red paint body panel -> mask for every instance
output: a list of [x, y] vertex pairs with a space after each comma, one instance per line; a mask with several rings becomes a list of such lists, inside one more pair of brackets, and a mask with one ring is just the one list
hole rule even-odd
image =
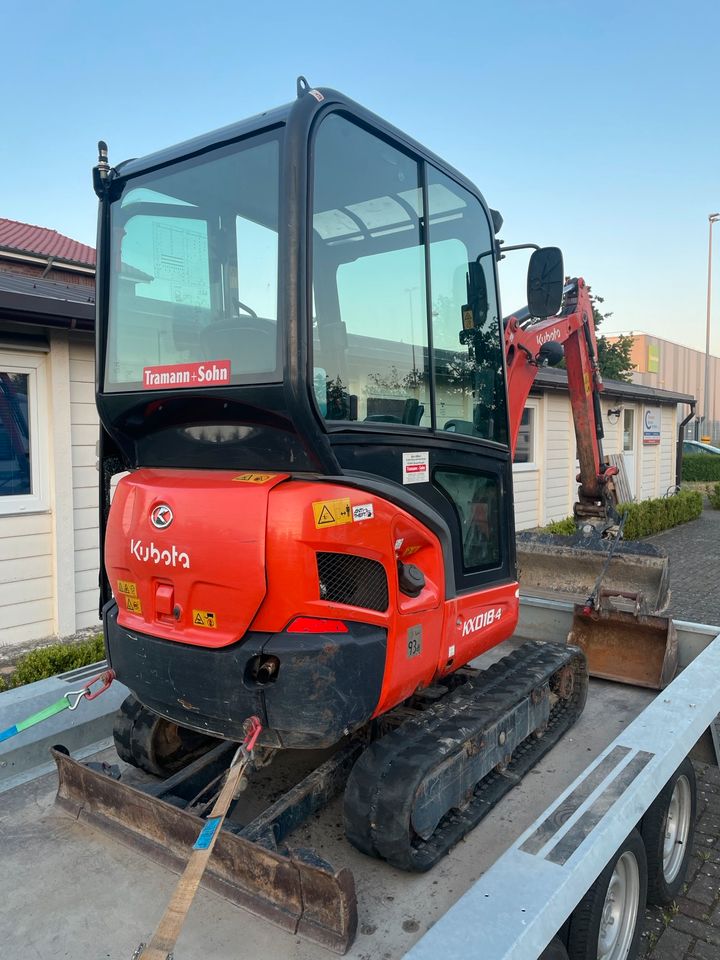
[[[119, 603], [119, 623], [124, 627], [191, 644], [217, 648], [234, 642], [244, 634], [265, 596], [265, 556], [268, 492], [286, 476], [277, 474], [263, 484], [236, 482], [237, 472], [219, 471], [140, 469], [120, 480], [111, 507], [106, 536], [105, 559], [110, 584]], [[159, 504], [167, 504], [173, 512], [173, 520], [166, 529], [158, 530], [150, 522], [151, 511]], [[194, 610], [214, 614], [214, 626], [194, 625]], [[120, 592], [118, 581], [136, 585], [136, 598]], [[172, 589], [173, 607], [168, 612], [168, 587]], [[179, 609], [179, 617], [173, 616], [173, 608]]]
[[[217, 471], [142, 469], [120, 480], [111, 508], [106, 541], [106, 566], [120, 610], [120, 625], [166, 639], [213, 648], [239, 642], [248, 630], [257, 635], [282, 633], [297, 616], [370, 623], [387, 630], [387, 649], [380, 696], [373, 715], [379, 716], [422, 688], [511, 636], [518, 618], [518, 587], [515, 581], [446, 600], [443, 553], [436, 536], [410, 514], [377, 496], [339, 484], [289, 478], [285, 475], [245, 474]], [[381, 611], [321, 599], [316, 555], [321, 552], [352, 554], [382, 564], [388, 580], [388, 608]], [[406, 596], [398, 590], [397, 560], [417, 564], [425, 576], [425, 586], [417, 597]], [[173, 521], [162, 531], [153, 527], [149, 517], [158, 504], [167, 504], [173, 512]], [[328, 502], [337, 523], [318, 523], [318, 517]], [[212, 615], [211, 626], [194, 624], [194, 611]]]

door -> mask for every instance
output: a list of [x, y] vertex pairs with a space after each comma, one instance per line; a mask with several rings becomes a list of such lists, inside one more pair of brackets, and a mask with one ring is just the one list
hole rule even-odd
[[635, 421], [635, 410], [632, 408], [624, 408], [623, 413], [623, 455], [627, 477], [631, 495], [633, 499], [636, 497], [636, 475], [637, 471], [636, 452]]

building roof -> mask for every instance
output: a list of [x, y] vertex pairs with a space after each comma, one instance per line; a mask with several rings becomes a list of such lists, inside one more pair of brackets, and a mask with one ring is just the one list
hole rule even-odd
[[[604, 379], [604, 392], [606, 396], [617, 397], [632, 400], [645, 400], [671, 404], [684, 403], [688, 404], [695, 403], [695, 399], [692, 395], [675, 392], [640, 384]], [[538, 372], [532, 388], [541, 390], [550, 389], [567, 391], [567, 372], [561, 368], [542, 367]]]
[[0, 319], [90, 331], [94, 330], [95, 310], [95, 287], [47, 280], [0, 270]]
[[0, 252], [4, 249], [12, 252], [51, 258], [80, 265], [94, 267], [96, 262], [95, 248], [72, 239], [52, 229], [28, 224], [0, 217]]

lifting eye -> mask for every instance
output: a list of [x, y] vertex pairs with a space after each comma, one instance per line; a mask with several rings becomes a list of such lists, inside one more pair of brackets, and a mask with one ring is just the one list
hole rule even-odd
[[400, 592], [410, 597], [416, 597], [420, 594], [426, 583], [424, 575], [420, 568], [413, 564], [406, 564], [398, 559], [398, 579]]

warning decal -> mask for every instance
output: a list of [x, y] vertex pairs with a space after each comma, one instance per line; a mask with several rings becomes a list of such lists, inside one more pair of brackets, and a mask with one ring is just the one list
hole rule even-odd
[[140, 599], [126, 595], [125, 597], [126, 609], [132, 613], [141, 614], [142, 612], [142, 608]]
[[262, 473], [244, 473], [233, 478], [233, 481], [240, 482], [260, 484], [264, 483], [273, 478], [276, 474]]
[[197, 610], [193, 609], [192, 614], [192, 621], [194, 625], [209, 628], [217, 628], [216, 616], [214, 612]]
[[131, 597], [137, 597], [137, 586], [135, 582], [121, 580], [117, 580], [117, 591], [119, 594]]
[[349, 497], [332, 500], [313, 502], [312, 505], [316, 529], [344, 524], [351, 523], [353, 519], [351, 506]]

